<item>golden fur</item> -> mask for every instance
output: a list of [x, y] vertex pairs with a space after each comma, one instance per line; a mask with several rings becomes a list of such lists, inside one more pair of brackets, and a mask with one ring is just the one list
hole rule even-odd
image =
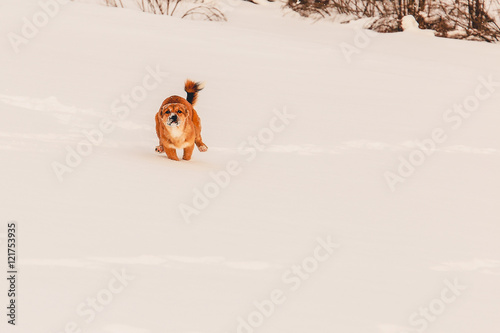
[[160, 153], [165, 152], [168, 158], [174, 160], [179, 160], [175, 149], [184, 149], [183, 160], [190, 160], [194, 149], [195, 143], [200, 152], [205, 152], [208, 148], [203, 142], [201, 136], [201, 124], [199, 116], [193, 106], [196, 102], [198, 93], [203, 88], [201, 84], [190, 80], [186, 80], [185, 85], [185, 90], [188, 94], [186, 99], [179, 96], [172, 96], [165, 99], [155, 117], [156, 125], [156, 132], [159, 139], [159, 144], [155, 150]]

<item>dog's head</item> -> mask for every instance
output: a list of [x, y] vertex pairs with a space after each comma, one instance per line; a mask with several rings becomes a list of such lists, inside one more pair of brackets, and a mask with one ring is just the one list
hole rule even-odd
[[167, 126], [173, 127], [177, 127], [181, 126], [185, 124], [188, 116], [189, 116], [189, 111], [183, 104], [177, 103], [169, 103], [171, 104], [166, 104], [161, 107], [160, 112], [160, 117], [162, 122]]

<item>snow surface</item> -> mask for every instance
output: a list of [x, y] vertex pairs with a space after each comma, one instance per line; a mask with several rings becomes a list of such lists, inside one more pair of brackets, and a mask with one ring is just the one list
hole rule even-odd
[[[229, 22], [203, 22], [145, 14], [137, 11], [69, 2], [15, 53], [7, 37], [9, 33], [21, 33], [23, 22], [41, 11], [37, 1], [2, 0], [0, 74], [1, 223], [0, 240], [4, 249], [8, 221], [17, 220], [19, 265], [17, 326], [6, 324], [7, 280], [0, 283], [2, 309], [1, 332], [68, 332], [117, 333], [314, 332], [393, 333], [414, 332], [497, 332], [500, 328], [500, 245], [499, 241], [500, 89], [497, 85], [467, 118], [447, 113], [454, 105], [474, 102], [475, 91], [487, 92], [480, 79], [500, 82], [499, 45], [442, 39], [416, 34], [371, 35], [354, 26], [308, 21], [282, 15], [279, 3], [261, 7], [244, 2], [226, 13]], [[205, 154], [195, 151], [191, 162], [174, 162], [155, 152], [154, 116], [163, 99], [172, 94], [182, 95], [185, 78], [207, 81], [196, 106], [203, 122], [203, 138], [209, 149]], [[82, 132], [98, 128], [104, 118], [116, 125], [70, 173], [64, 173], [60, 182], [53, 169], [54, 162], [64, 164], [67, 152], [87, 138]], [[448, 137], [392, 192], [384, 175], [397, 172], [401, 157], [407, 159], [439, 127]], [[124, 105], [121, 95], [139, 91], [149, 71], [166, 72], [157, 86], [120, 121], [111, 111]], [[193, 199], [208, 186], [218, 193], [186, 224], [179, 207], [193, 206]], [[213, 189], [213, 174], [232, 169], [227, 187]], [[291, 283], [293, 265], [303, 265], [312, 271]], [[258, 315], [255, 303], [279, 299], [280, 303]], [[273, 137], [258, 150], [252, 150], [249, 137]], [[330, 253], [318, 246], [329, 239], [339, 245]], [[116, 275], [132, 276], [119, 289]], [[276, 119], [285, 112], [294, 116], [285, 124]], [[436, 314], [425, 318], [420, 311], [431, 306]], [[254, 328], [240, 324], [250, 316], [257, 324]], [[444, 114], [455, 117], [453, 122], [443, 120]], [[281, 130], [269, 132], [272, 124], [279, 125]], [[453, 292], [452, 284], [466, 287]], [[93, 311], [91, 301], [100, 302]]]
[[412, 15], [407, 15], [402, 18], [402, 27], [405, 32], [420, 33], [426, 34], [429, 36], [433, 36], [435, 35], [435, 31], [426, 29], [420, 29], [418, 23]]

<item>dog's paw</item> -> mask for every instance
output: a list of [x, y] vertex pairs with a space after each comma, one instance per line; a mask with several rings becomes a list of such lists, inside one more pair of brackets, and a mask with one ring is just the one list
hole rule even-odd
[[209, 149], [208, 148], [207, 146], [203, 144], [203, 145], [198, 146], [199, 151], [201, 152], [205, 152]]
[[162, 145], [160, 145], [156, 147], [155, 150], [155, 151], [159, 153], [163, 153], [164, 151], [164, 149]]

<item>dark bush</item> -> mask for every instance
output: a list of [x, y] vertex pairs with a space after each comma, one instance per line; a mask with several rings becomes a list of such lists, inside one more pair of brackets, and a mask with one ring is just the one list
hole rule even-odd
[[[420, 29], [431, 29], [436, 31], [436, 35], [444, 37], [474, 39], [494, 42], [500, 40], [500, 29], [498, 19], [498, 12], [500, 8], [500, 0], [397, 0], [393, 1], [385, 0], [288, 0], [285, 7], [290, 9], [305, 17], [319, 19], [338, 14], [342, 14], [357, 18], [375, 18], [368, 28], [381, 32], [394, 32], [402, 30], [401, 22], [404, 16], [412, 15], [418, 23]], [[494, 15], [496, 9], [496, 18]]]

